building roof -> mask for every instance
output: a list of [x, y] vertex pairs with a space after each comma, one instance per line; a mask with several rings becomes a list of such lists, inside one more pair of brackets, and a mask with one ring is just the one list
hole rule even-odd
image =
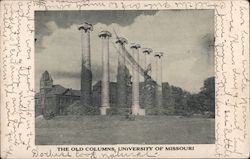
[[[103, 81], [100, 80], [98, 81], [95, 83], [94, 82], [93, 89], [97, 87], [100, 87], [101, 86], [101, 82]], [[109, 81], [110, 85], [116, 85], [117, 83], [118, 82], [114, 82], [110, 81], [110, 83]]]
[[67, 89], [60, 85], [53, 85], [51, 91], [50, 91], [47, 93], [52, 95], [53, 94], [54, 95], [63, 94]]
[[50, 95], [70, 95], [77, 96], [81, 96], [81, 91], [79, 90], [73, 90], [69, 88], [66, 88], [60, 85], [53, 85], [52, 88], [52, 90], [47, 93]]
[[79, 90], [72, 90], [73, 94], [77, 96], [81, 96], [81, 91]]

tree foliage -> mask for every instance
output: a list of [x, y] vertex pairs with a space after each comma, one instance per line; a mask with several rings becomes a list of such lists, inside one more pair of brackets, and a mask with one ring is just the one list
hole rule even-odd
[[215, 106], [215, 79], [214, 77], [210, 77], [205, 80], [200, 92], [196, 94], [191, 95], [191, 96], [188, 100], [188, 107], [195, 113], [208, 113], [212, 116], [214, 116]]
[[190, 116], [191, 115], [195, 113], [198, 114], [208, 114], [212, 117], [214, 116], [215, 106], [215, 78], [213, 77], [209, 77], [204, 81], [203, 86], [198, 93], [194, 94], [192, 94], [186, 91], [179, 87], [172, 86], [167, 83], [163, 84], [163, 101], [166, 114], [170, 111], [166, 111], [172, 107], [174, 111], [173, 110], [173, 114], [178, 115]]

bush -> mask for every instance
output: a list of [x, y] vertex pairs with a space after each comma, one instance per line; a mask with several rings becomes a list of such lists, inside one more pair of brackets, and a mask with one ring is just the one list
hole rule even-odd
[[44, 115], [44, 119], [49, 120], [54, 118], [55, 117], [55, 113], [53, 112], [46, 112]]
[[100, 111], [98, 107], [88, 106], [83, 106], [83, 114], [86, 115], [99, 115], [100, 113]]
[[117, 115], [118, 113], [117, 109], [115, 108], [111, 108], [107, 109], [107, 114], [110, 115]]
[[135, 115], [131, 114], [126, 114], [125, 116], [125, 120], [131, 121], [135, 121]]
[[100, 111], [98, 107], [89, 106], [87, 105], [83, 105], [79, 102], [81, 101], [77, 101], [75, 102], [68, 107], [67, 108], [67, 115], [96, 115], [100, 114]]

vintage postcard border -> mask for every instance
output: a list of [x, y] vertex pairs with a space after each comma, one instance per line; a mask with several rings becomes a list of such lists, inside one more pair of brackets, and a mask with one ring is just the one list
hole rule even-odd
[[[93, 1], [53, 0], [17, 1], [5, 0], [1, 2], [1, 149], [1, 156], [4, 158], [57, 158], [95, 158], [161, 158], [165, 157], [172, 158], [198, 157], [201, 158], [248, 157], [249, 141], [249, 101], [249, 19], [249, 5], [247, 1], [132, 1]], [[202, 144], [200, 145], [108, 145], [116, 148], [120, 146], [129, 147], [142, 147], [153, 146], [153, 151], [142, 152], [138, 156], [136, 152], [129, 151], [119, 156], [114, 152], [109, 152], [93, 151], [77, 153], [76, 149], [91, 147], [102, 147], [107, 145], [100, 146], [86, 145], [82, 146], [78, 145], [48, 146], [35, 146], [34, 141], [34, 69], [34, 11], [37, 10], [107, 10], [135, 10], [144, 9], [148, 10], [183, 9], [213, 9], [215, 13], [215, 68], [216, 90], [216, 121], [215, 125], [216, 143], [209, 145]], [[177, 147], [186, 146], [194, 147], [194, 150], [172, 150], [168, 151], [163, 148], [168, 147]], [[58, 151], [57, 147], [68, 147], [69, 151]]]

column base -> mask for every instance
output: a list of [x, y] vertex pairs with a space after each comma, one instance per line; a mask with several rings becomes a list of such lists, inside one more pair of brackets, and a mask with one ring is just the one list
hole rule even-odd
[[134, 105], [134, 107], [132, 104], [132, 114], [135, 115], [139, 115], [139, 111], [140, 107], [138, 105]]
[[145, 116], [145, 109], [142, 109], [137, 107], [133, 108], [132, 106], [132, 114], [134, 115]]
[[141, 116], [145, 116], [146, 112], [145, 114], [145, 109], [139, 109], [139, 115]]
[[107, 115], [107, 109], [111, 108], [106, 106], [105, 107], [101, 107], [100, 110], [101, 115]]

